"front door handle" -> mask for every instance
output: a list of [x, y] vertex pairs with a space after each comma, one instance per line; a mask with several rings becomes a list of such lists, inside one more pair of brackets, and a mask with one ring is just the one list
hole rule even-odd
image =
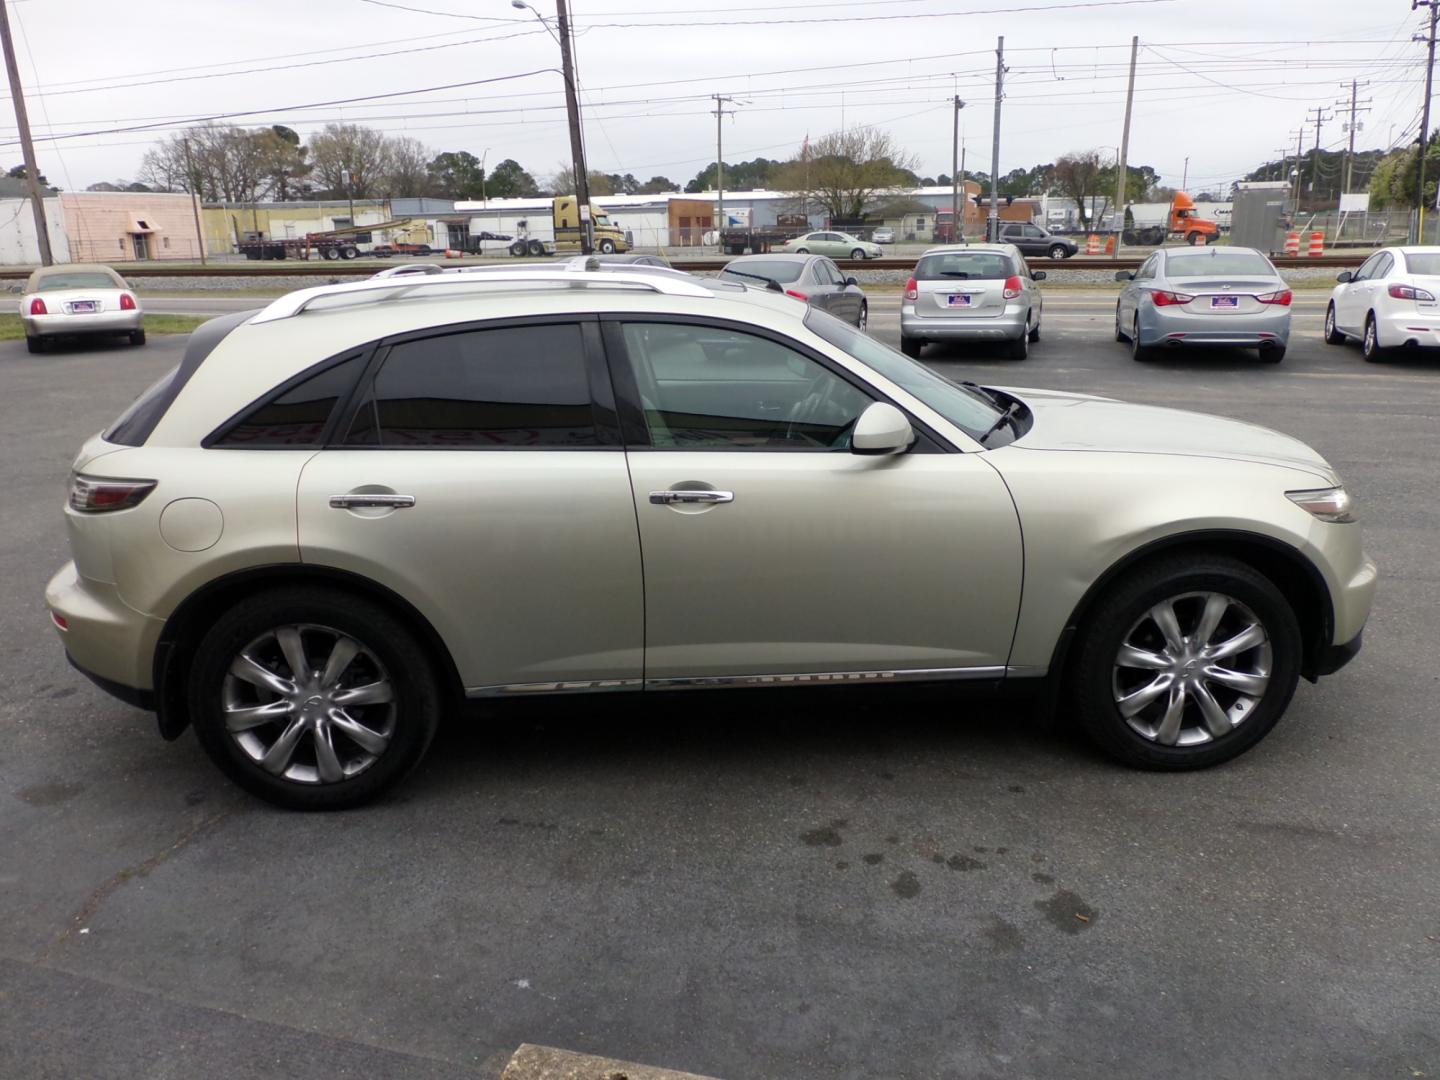
[[415, 497], [410, 495], [367, 493], [355, 493], [357, 494], [334, 495], [329, 498], [329, 507], [343, 509], [370, 508], [397, 509], [414, 507], [416, 501]]
[[649, 493], [649, 501], [653, 504], [660, 505], [683, 504], [716, 504], [733, 502], [735, 497], [733, 492], [701, 489], [699, 490], [675, 490], [653, 491]]

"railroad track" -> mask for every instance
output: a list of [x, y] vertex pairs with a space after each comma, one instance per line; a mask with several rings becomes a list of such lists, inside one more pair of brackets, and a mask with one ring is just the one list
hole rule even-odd
[[[377, 265], [327, 261], [323, 263], [283, 260], [278, 265], [220, 264], [202, 267], [158, 266], [133, 267], [121, 263], [118, 269], [136, 276], [174, 278], [263, 278], [279, 277], [364, 278], [385, 267]], [[1027, 260], [1032, 270], [1135, 270], [1144, 262], [1144, 257], [1077, 257], [1060, 260], [1033, 258]], [[1277, 268], [1331, 267], [1341, 269], [1357, 266], [1371, 253], [1367, 251], [1311, 257], [1276, 257], [1272, 259]], [[845, 270], [908, 270], [914, 267], [916, 259], [882, 258], [863, 261], [835, 260]], [[708, 260], [674, 260], [671, 265], [676, 269], [687, 271], [715, 271], [725, 264], [723, 259]], [[25, 280], [31, 271], [20, 269], [0, 269], [0, 280]], [[457, 261], [456, 266], [477, 264]]]

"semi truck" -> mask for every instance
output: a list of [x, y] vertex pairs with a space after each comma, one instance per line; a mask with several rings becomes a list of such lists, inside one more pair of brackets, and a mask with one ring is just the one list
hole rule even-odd
[[[548, 223], [524, 218], [517, 223], [516, 234], [508, 250], [512, 256], [537, 256], [562, 252], [580, 252], [584, 216], [574, 195], [555, 197], [552, 201], [552, 217]], [[588, 207], [594, 251], [606, 254], [627, 252], [632, 247], [625, 232], [608, 217], [607, 213], [592, 202]]]
[[1220, 234], [1219, 224], [1214, 220], [1200, 216], [1197, 205], [1191, 196], [1182, 191], [1176, 193], [1169, 207], [1167, 221], [1163, 224], [1140, 226], [1135, 229], [1133, 242], [1140, 245], [1161, 245], [1168, 239], [1180, 239], [1191, 245], [1213, 244]]

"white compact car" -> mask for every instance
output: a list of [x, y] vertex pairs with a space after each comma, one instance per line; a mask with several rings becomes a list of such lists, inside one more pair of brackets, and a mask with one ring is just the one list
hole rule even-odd
[[1383, 248], [1368, 258], [1356, 272], [1341, 272], [1327, 309], [1324, 333], [1326, 343], [1339, 346], [1351, 338], [1361, 339], [1363, 359], [1376, 363], [1394, 350], [1406, 347], [1440, 347], [1440, 246]]
[[564, 694], [922, 683], [1046, 692], [1114, 757], [1141, 767], [1176, 770], [1218, 764], [1254, 746], [1283, 715], [1298, 680], [1333, 673], [1358, 651], [1376, 580], [1350, 499], [1333, 467], [1304, 443], [1248, 423], [1076, 394], [955, 384], [829, 314], [764, 288], [655, 270], [598, 272], [579, 265], [417, 275], [311, 288], [201, 326], [180, 363], [77, 455], [65, 517], [73, 557], [47, 588], [49, 616], [72, 663], [110, 693], [157, 712], [167, 738], [191, 726], [218, 766], [253, 793], [292, 807], [348, 806], [380, 793], [420, 760], [441, 716], [462, 701]]
[[37, 354], [57, 338], [69, 336], [126, 336], [132, 345], [144, 345], [143, 312], [139, 299], [119, 274], [111, 268], [100, 264], [66, 264], [39, 268], [31, 274], [21, 292], [19, 308], [29, 351]]

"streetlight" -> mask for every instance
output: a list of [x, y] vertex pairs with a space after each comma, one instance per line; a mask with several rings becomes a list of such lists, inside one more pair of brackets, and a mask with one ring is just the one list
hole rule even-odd
[[486, 162], [488, 158], [488, 152], [490, 148], [487, 147], [482, 154], [481, 163], [482, 203], [488, 209], [488, 197], [486, 193]]
[[568, 19], [567, 0], [556, 0], [556, 20], [558, 33], [550, 27], [547, 19], [525, 0], [511, 0], [512, 7], [518, 10], [529, 10], [558, 44], [561, 54], [569, 129], [579, 225], [581, 252], [589, 255], [592, 250], [592, 227], [588, 181], [571, 49], [571, 36]]

